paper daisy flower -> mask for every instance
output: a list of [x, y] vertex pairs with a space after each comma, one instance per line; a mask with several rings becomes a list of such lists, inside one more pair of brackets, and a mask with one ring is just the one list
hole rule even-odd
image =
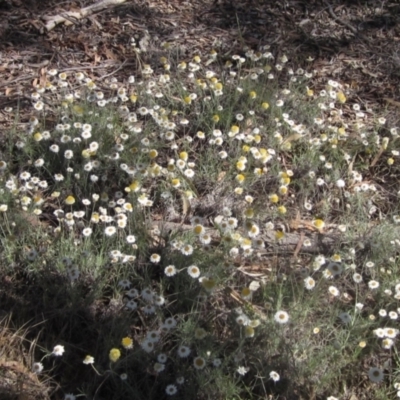
[[153, 263], [159, 263], [161, 259], [161, 256], [157, 254], [152, 254], [150, 257], [150, 261]]
[[109, 354], [109, 358], [111, 362], [115, 362], [120, 358], [121, 354], [120, 350], [116, 348], [114, 348], [110, 350]]
[[398, 335], [399, 331], [400, 330], [393, 328], [387, 327], [383, 329], [384, 336], [388, 337], [389, 338], [394, 338]]
[[321, 219], [316, 219], [312, 221], [312, 225], [317, 229], [321, 231], [324, 227], [325, 226], [325, 222]]
[[177, 354], [178, 353], [179, 358], [186, 358], [190, 355], [191, 351], [189, 347], [182, 345], [178, 348]]
[[94, 362], [94, 357], [93, 357], [89, 355], [87, 355], [83, 361], [84, 364], [86, 365], [93, 364]]
[[280, 380], [280, 376], [277, 372], [273, 371], [271, 371], [269, 375], [271, 379], [275, 382], [276, 382]]
[[129, 337], [124, 337], [121, 342], [122, 346], [126, 349], [132, 349], [133, 347], [133, 340]]
[[386, 339], [383, 339], [382, 343], [382, 347], [385, 349], [389, 349], [393, 346], [394, 342], [393, 339], [388, 338], [384, 338]]
[[32, 368], [32, 372], [36, 374], [40, 374], [43, 370], [43, 364], [39, 362], [35, 362], [34, 364], [33, 362]]
[[252, 290], [251, 292], [250, 288], [246, 287], [241, 290], [241, 297], [246, 300], [250, 300], [252, 296]]
[[200, 370], [205, 368], [206, 364], [206, 362], [204, 358], [202, 357], [195, 357], [193, 361], [193, 364], [196, 369]]
[[289, 320], [289, 316], [287, 312], [283, 311], [278, 311], [275, 315], [274, 317], [275, 321], [281, 324], [284, 324], [288, 322]]
[[60, 345], [56, 345], [53, 350], [52, 354], [56, 356], [62, 356], [65, 351], [64, 346]]
[[308, 277], [304, 279], [304, 285], [307, 290], [312, 290], [315, 286], [316, 282], [315, 281], [312, 277]]
[[193, 246], [192, 246], [188, 244], [187, 244], [182, 247], [181, 252], [182, 254], [187, 256], [192, 254], [193, 252]]
[[131, 299], [129, 300], [125, 303], [126, 310], [127, 309], [133, 311], [137, 309], [138, 305], [139, 304], [132, 299]]
[[200, 271], [198, 267], [194, 265], [190, 266], [187, 269], [188, 274], [193, 278], [196, 278], [200, 276]]
[[168, 384], [165, 390], [166, 394], [169, 395], [174, 395], [176, 394], [178, 390], [176, 386], [177, 385], [170, 384], [169, 386]]
[[69, 195], [65, 200], [65, 204], [69, 205], [73, 205], [75, 202], [75, 198], [71, 195]]
[[158, 331], [149, 331], [146, 336], [146, 340], [150, 342], [155, 343], [159, 342], [160, 338], [160, 335]]
[[255, 331], [253, 327], [251, 326], [246, 326], [245, 329], [245, 336], [246, 338], [250, 338], [254, 337]]
[[151, 305], [147, 305], [143, 307], [142, 306], [142, 311], [147, 315], [151, 315], [155, 313], [156, 311], [155, 307]]
[[172, 317], [170, 317], [165, 320], [163, 325], [169, 329], [172, 329], [176, 327], [177, 323], [176, 319]]
[[154, 343], [147, 340], [145, 340], [141, 342], [140, 345], [143, 350], [148, 353], [152, 352], [154, 349]]
[[161, 353], [157, 356], [157, 360], [158, 362], [163, 364], [166, 363], [168, 358], [166, 354], [162, 353]]
[[249, 369], [243, 366], [239, 366], [236, 371], [239, 372], [237, 373], [243, 376], [246, 375]]
[[128, 289], [131, 285], [131, 282], [129, 280], [125, 279], [118, 281], [118, 286], [124, 289]]
[[339, 296], [340, 295], [340, 291], [334, 286], [330, 286], [328, 289], [330, 294], [335, 297]]
[[374, 280], [372, 280], [368, 282], [368, 287], [371, 289], [375, 289], [379, 288], [380, 285], [378, 281]]
[[116, 227], [112, 226], [109, 226], [105, 228], [104, 232], [106, 236], [112, 236], [117, 232]]
[[168, 266], [164, 269], [164, 271], [165, 275], [169, 277], [170, 277], [174, 276], [177, 272], [177, 270], [175, 266], [171, 265], [170, 265]]

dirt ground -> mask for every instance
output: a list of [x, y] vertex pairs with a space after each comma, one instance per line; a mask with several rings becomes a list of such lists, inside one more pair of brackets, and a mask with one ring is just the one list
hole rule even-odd
[[90, 76], [97, 79], [114, 76], [121, 80], [135, 72], [138, 65], [138, 58], [131, 45], [132, 39], [142, 43], [146, 51], [140, 55], [141, 62], [150, 62], [159, 57], [161, 43], [170, 42], [179, 50], [179, 57], [185, 59], [194, 54], [203, 54], [214, 48], [224, 57], [244, 52], [245, 46], [255, 49], [268, 44], [275, 58], [287, 53], [293, 65], [315, 70], [322, 84], [328, 78], [335, 79], [348, 86], [353, 98], [366, 106], [387, 109], [392, 118], [396, 118], [400, 104], [400, 5], [397, 1], [331, 0], [289, 0], [282, 2], [263, 0], [241, 0], [237, 1], [219, 0], [128, 0], [116, 6], [110, 6], [83, 19], [69, 18], [69, 25], [59, 24], [49, 31], [46, 27], [47, 17], [61, 14], [66, 11], [78, 11], [94, 3], [89, 0], [74, 1], [40, 0], [1, 0], [0, 6], [0, 109], [29, 101], [28, 95], [43, 74], [50, 68], [56, 68], [60, 71], [84, 71]]

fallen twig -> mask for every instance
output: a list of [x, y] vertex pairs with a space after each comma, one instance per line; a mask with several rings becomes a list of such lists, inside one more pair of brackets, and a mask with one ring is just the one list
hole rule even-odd
[[14, 83], [25, 80], [30, 80], [34, 78], [36, 76], [32, 75], [28, 75], [30, 76], [23, 76], [16, 78], [12, 80], [1, 83], [0, 84], [0, 88], [3, 87], [5, 87], [13, 83]]
[[68, 11], [58, 15], [52, 16], [44, 16], [43, 18], [46, 22], [45, 26], [48, 31], [52, 30], [56, 25], [64, 22], [66, 26], [67, 25], [71, 25], [74, 23], [74, 19], [79, 20], [85, 17], [94, 13], [102, 10], [106, 8], [124, 3], [127, 0], [102, 0], [102, 1], [81, 9], [80, 11]]
[[123, 68], [127, 63], [127, 60], [125, 60], [118, 68], [111, 72], [100, 77], [99, 80], [101, 81], [105, 78], [113, 75]]

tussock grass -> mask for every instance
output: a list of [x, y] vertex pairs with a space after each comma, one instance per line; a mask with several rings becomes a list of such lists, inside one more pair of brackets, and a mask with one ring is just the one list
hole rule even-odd
[[[384, 179], [399, 177], [398, 128], [351, 100], [351, 89], [336, 81], [318, 82], [311, 71], [298, 70], [286, 57], [276, 61], [266, 48], [257, 53], [248, 50], [245, 56], [234, 56], [223, 65], [216, 54], [198, 56], [191, 60], [180, 60], [166, 52], [157, 65], [140, 64], [142, 68], [126, 82], [94, 82], [82, 73], [70, 75], [50, 69], [45, 86], [33, 93], [32, 118], [20, 127], [18, 110], [5, 110], [16, 124], [3, 140], [0, 179], [0, 233], [1, 237], [0, 274], [5, 283], [1, 301], [16, 326], [27, 326], [38, 341], [25, 368], [35, 365], [36, 379], [43, 384], [50, 375], [64, 398], [154, 399], [171, 396], [184, 399], [338, 398], [385, 399], [395, 396], [399, 387], [396, 343], [400, 295], [399, 268], [399, 189]], [[334, 236], [333, 246], [318, 253], [311, 251], [313, 237]], [[278, 249], [287, 234], [295, 232], [299, 233], [299, 248], [284, 252]]]

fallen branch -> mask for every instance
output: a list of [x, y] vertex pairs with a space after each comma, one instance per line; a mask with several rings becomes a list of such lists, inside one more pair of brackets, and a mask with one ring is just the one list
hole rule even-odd
[[[292, 233], [286, 233], [282, 239], [277, 240], [275, 236], [275, 232], [271, 231], [265, 233], [260, 237], [265, 243], [267, 249], [256, 251], [260, 254], [265, 254], [276, 253], [283, 254], [294, 253], [295, 258], [300, 251], [304, 253], [309, 253], [313, 254], [326, 253], [326, 250], [334, 248], [340, 241], [340, 236], [339, 232], [327, 234], [320, 234], [317, 232], [313, 232], [306, 236], [305, 234], [296, 232]], [[156, 236], [165, 237], [172, 232], [183, 232], [192, 230], [194, 226], [183, 224], [160, 221], [155, 221], [152, 225], [152, 235]], [[208, 228], [207, 232], [212, 238], [211, 245], [219, 245], [221, 238], [218, 229]], [[302, 246], [306, 238], [310, 240], [310, 246]]]
[[[328, 255], [340, 246], [346, 243], [343, 238], [343, 234], [338, 229], [332, 229], [330, 232], [322, 233], [316, 231], [304, 233], [304, 231], [286, 232], [282, 238], [277, 240], [274, 231], [268, 231], [259, 237], [264, 241], [265, 249], [258, 249], [257, 253], [262, 256], [277, 254], [293, 254], [293, 258], [297, 257], [299, 253]], [[151, 232], [151, 236], [159, 242], [161, 238], [163, 241], [173, 232], [187, 232], [193, 230], [193, 226], [185, 224], [161, 221], [153, 221]], [[355, 237], [353, 241], [363, 244], [371, 243], [372, 239], [377, 235], [376, 226], [372, 224], [367, 234]], [[206, 232], [212, 237], [211, 246], [218, 246], [221, 241], [221, 236], [219, 230], [212, 228], [206, 228]], [[392, 232], [394, 238], [400, 237], [400, 225], [389, 224], [387, 229]], [[303, 245], [306, 239], [310, 240], [308, 245]]]
[[61, 14], [53, 16], [44, 16], [43, 19], [47, 21], [45, 26], [48, 31], [52, 30], [55, 26], [63, 22], [67, 25], [72, 25], [74, 20], [79, 20], [87, 16], [104, 9], [110, 7], [124, 3], [127, 0], [102, 0], [99, 2], [83, 8], [79, 11], [67, 11]]

